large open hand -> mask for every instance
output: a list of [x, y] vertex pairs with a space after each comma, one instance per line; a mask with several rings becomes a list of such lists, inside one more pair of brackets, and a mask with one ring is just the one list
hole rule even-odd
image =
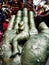
[[[14, 15], [13, 15], [8, 28], [4, 35], [3, 40], [2, 51], [3, 49], [3, 60], [5, 64], [6, 65], [22, 65], [20, 64], [25, 65], [45, 65], [45, 64], [47, 60], [48, 54], [48, 49], [49, 51], [48, 46], [48, 41], [49, 43], [48, 38], [49, 38], [48, 33], [48, 28], [44, 22], [39, 25], [39, 29], [41, 30], [41, 33], [38, 33], [38, 32], [35, 25], [33, 13], [34, 12], [30, 11], [29, 14], [27, 10], [25, 7], [23, 11], [24, 12], [18, 11], [17, 17]], [[23, 46], [22, 42], [24, 40], [28, 40], [24, 45], [22, 48], [22, 44]], [[19, 46], [19, 41], [21, 43]], [[22, 49], [23, 47], [23, 51]], [[21, 55], [22, 53], [22, 57]]]

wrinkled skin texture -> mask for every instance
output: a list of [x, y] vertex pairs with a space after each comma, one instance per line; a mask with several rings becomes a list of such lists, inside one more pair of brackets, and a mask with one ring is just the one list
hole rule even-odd
[[32, 35], [31, 37], [30, 35], [30, 38], [25, 44], [22, 51], [22, 58], [21, 56], [22, 65], [45, 65], [49, 55], [49, 29], [43, 21], [39, 26], [39, 28], [41, 31], [41, 33]]
[[[4, 35], [3, 40], [2, 50], [3, 52], [3, 65], [45, 65], [47, 59], [48, 53], [49, 52], [46, 52], [48, 48], [49, 51], [48, 46], [47, 42], [48, 44], [48, 33], [46, 32], [45, 34], [45, 28], [44, 28], [46, 25], [42, 27], [42, 23], [40, 27], [39, 25], [39, 29], [43, 29], [44, 29], [44, 33], [43, 30], [40, 31], [43, 33], [38, 34], [38, 32], [35, 26], [34, 18], [33, 13], [31, 10], [29, 13], [29, 19], [28, 16], [28, 12], [26, 8], [23, 10], [23, 18], [22, 16], [22, 12], [20, 11], [18, 11], [17, 17], [17, 19], [15, 15], [13, 15], [9, 24], [9, 26], [7, 30]], [[22, 21], [21, 16], [23, 19]], [[47, 31], [47, 26], [46, 29]]]
[[[43, 34], [38, 34], [40, 35], [35, 35], [31, 37], [30, 38], [28, 42], [27, 40], [27, 42], [24, 46], [22, 53], [22, 65], [45, 65], [48, 58], [48, 53], [49, 55], [48, 51], [49, 53], [48, 49], [49, 51], [48, 47], [49, 47], [47, 43], [48, 43], [49, 43], [48, 40], [49, 42], [49, 39]], [[28, 51], [28, 52], [27, 53], [27, 51]], [[23, 58], [24, 58], [24, 59], [23, 60]]]

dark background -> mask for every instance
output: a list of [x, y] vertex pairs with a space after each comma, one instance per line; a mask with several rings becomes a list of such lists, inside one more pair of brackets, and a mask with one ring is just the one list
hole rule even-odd
[[49, 65], [49, 57], [48, 60], [46, 64], [47, 65]]

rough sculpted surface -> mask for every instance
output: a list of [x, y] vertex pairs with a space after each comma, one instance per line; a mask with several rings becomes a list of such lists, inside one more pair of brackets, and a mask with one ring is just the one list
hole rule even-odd
[[[24, 46], [22, 53], [22, 65], [45, 65], [45, 64], [47, 60], [48, 56], [49, 52], [48, 54], [49, 50], [48, 52], [49, 48], [48, 50], [49, 45], [48, 47], [49, 43], [49, 41], [48, 43], [49, 39], [43, 34], [38, 34], [40, 35], [35, 35], [31, 37], [30, 38], [26, 43]], [[23, 60], [23, 58], [24, 58], [24, 59]]]
[[13, 15], [10, 21], [9, 26], [3, 37], [3, 39], [2, 44], [3, 42], [2, 47], [3, 57], [2, 55], [3, 61], [3, 65], [45, 65], [46, 62], [49, 55], [49, 29], [45, 23], [43, 21], [39, 26], [39, 28], [41, 32], [39, 34], [38, 31], [36, 28], [34, 20], [34, 15], [32, 11], [29, 11], [29, 13], [26, 7], [25, 9], [24, 7], [23, 12], [20, 10], [18, 11], [17, 16]]

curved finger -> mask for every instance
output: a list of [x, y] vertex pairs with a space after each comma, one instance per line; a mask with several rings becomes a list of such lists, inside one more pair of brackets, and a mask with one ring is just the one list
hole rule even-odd
[[8, 29], [6, 30], [12, 30], [13, 28], [14, 23], [15, 21], [15, 17], [17, 16], [14, 15], [13, 14], [9, 23]]
[[16, 35], [16, 39], [19, 40], [28, 39], [29, 35], [29, 31], [28, 22], [28, 18], [26, 17], [23, 18], [24, 26], [25, 26], [24, 29], [20, 34]]
[[20, 9], [17, 14], [16, 22], [15, 23], [14, 30], [17, 30], [16, 32], [18, 32], [18, 28], [19, 28], [18, 25], [21, 21], [22, 17], [21, 19], [22, 13], [22, 11]]
[[32, 11], [29, 12], [29, 16], [30, 22], [29, 21], [30, 25], [30, 32], [29, 30], [30, 35], [34, 34], [38, 34], [38, 32], [36, 28], [34, 19], [34, 15]]
[[17, 13], [17, 16], [20, 17], [22, 16], [22, 11], [20, 9]]
[[24, 8], [23, 11], [23, 15], [27, 17], [28, 17], [28, 12], [27, 8]]
[[41, 22], [39, 25], [39, 27], [40, 31], [45, 33], [49, 33], [49, 29], [45, 22]]
[[[20, 34], [16, 35], [16, 38], [17, 40], [28, 39], [29, 35], [29, 31], [28, 20], [28, 16], [27, 12], [28, 14], [27, 8], [24, 8], [23, 13], [23, 20], [19, 23], [23, 24], [21, 23], [24, 22], [24, 29]], [[22, 25], [22, 27], [23, 27], [23, 26]], [[17, 31], [17, 30], [16, 29], [16, 31]]]

